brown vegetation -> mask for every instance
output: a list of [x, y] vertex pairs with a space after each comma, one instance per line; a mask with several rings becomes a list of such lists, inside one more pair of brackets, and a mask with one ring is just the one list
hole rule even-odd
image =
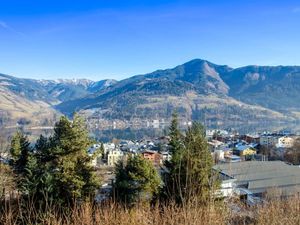
[[284, 157], [286, 161], [295, 165], [299, 165], [300, 163], [300, 138], [296, 138], [294, 142], [293, 147], [289, 149], [287, 149], [284, 155]]
[[174, 204], [162, 207], [157, 206], [153, 207], [142, 205], [129, 209], [110, 203], [95, 206], [90, 203], [83, 203], [85, 204], [75, 206], [71, 209], [66, 209], [62, 212], [56, 208], [49, 206], [44, 212], [38, 211], [28, 204], [24, 207], [21, 203], [6, 202], [0, 217], [0, 224], [40, 224], [63, 225], [77, 225], [81, 224], [88, 225], [96, 224], [103, 225], [172, 225], [187, 224], [191, 225], [206, 224], [223, 224], [227, 220], [225, 211], [222, 207], [214, 206], [202, 208], [189, 206], [187, 207], [179, 207]]
[[203, 207], [194, 207], [192, 203], [184, 207], [179, 207], [174, 204], [170, 204], [167, 206], [155, 206], [153, 207], [142, 205], [129, 209], [112, 203], [108, 203], [96, 205], [89, 203], [79, 204], [69, 209], [62, 211], [55, 207], [48, 205], [45, 210], [41, 211], [36, 210], [29, 203], [21, 204], [20, 202], [8, 201], [1, 203], [0, 220], [0, 224], [6, 225], [19, 224], [79, 225], [158, 225], [181, 225], [224, 224], [255, 224], [259, 225], [282, 224], [300, 224], [300, 199], [296, 197], [288, 200], [284, 200], [272, 201], [256, 207], [247, 207], [235, 204], [234, 207], [219, 203]]

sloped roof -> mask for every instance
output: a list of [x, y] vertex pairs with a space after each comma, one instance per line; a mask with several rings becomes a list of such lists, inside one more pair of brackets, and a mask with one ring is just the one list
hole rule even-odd
[[247, 185], [248, 189], [249, 190], [254, 193], [258, 193], [266, 191], [273, 188], [280, 189], [282, 194], [289, 195], [293, 194], [292, 191], [300, 190], [300, 168], [296, 166], [289, 165], [281, 161], [244, 161], [246, 162], [227, 163], [215, 165], [214, 168], [219, 170], [228, 175], [235, 178], [237, 185]]
[[243, 151], [247, 149], [252, 149], [252, 147], [248, 145], [237, 145], [235, 149], [235, 150], [242, 151]]

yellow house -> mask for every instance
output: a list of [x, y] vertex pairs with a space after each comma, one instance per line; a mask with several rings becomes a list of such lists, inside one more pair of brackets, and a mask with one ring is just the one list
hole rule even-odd
[[237, 146], [233, 151], [234, 156], [235, 155], [242, 156], [252, 155], [256, 154], [256, 150], [251, 147], [252, 146], [244, 145], [239, 145], [241, 146]]

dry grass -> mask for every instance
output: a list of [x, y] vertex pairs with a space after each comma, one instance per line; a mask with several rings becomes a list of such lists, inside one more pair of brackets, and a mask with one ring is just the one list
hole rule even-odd
[[38, 212], [29, 204], [22, 210], [18, 203], [13, 204], [7, 201], [6, 204], [2, 204], [2, 212], [0, 212], [0, 224], [10, 225], [19, 224], [38, 224], [61, 225], [183, 225], [232, 224], [236, 225], [243, 224], [268, 225], [272, 224], [277, 225], [289, 225], [300, 224], [300, 198], [294, 198], [287, 201], [272, 201], [261, 206], [249, 208], [238, 206], [239, 210], [229, 210], [229, 206], [217, 204], [205, 207], [196, 207], [192, 204], [185, 207], [178, 207], [173, 204], [167, 206], [159, 207], [141, 206], [129, 209], [113, 204], [97, 205], [97, 206], [87, 203], [72, 208], [59, 213], [55, 207], [49, 206], [45, 213]]
[[280, 200], [275, 201], [271, 201], [263, 206], [259, 207], [257, 210], [257, 223], [259, 224], [266, 225], [270, 224], [279, 225], [293, 225], [300, 224], [300, 199], [297, 197], [294, 198], [280, 201]]
[[34, 224], [69, 225], [90, 225], [94, 224], [105, 225], [178, 225], [185, 224], [189, 225], [210, 224], [223, 224], [227, 220], [225, 210], [221, 207], [216, 206], [203, 208], [197, 207], [178, 207], [172, 204], [164, 207], [158, 207], [142, 206], [129, 209], [113, 204], [100, 205], [94, 206], [88, 203], [73, 208], [62, 213], [52, 207], [47, 208], [46, 213], [37, 212], [31, 205], [26, 206], [26, 213], [16, 205], [12, 206], [12, 203], [7, 203], [4, 212], [0, 216], [0, 223], [9, 225], [18, 224]]

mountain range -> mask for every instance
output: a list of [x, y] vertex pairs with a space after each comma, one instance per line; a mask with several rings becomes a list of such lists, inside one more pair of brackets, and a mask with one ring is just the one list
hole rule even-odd
[[36, 123], [43, 121], [44, 124], [50, 123], [49, 118], [55, 119], [57, 115], [62, 114], [70, 116], [75, 112], [79, 112], [88, 118], [94, 118], [106, 120], [119, 120], [123, 121], [165, 119], [169, 120], [173, 111], [177, 111], [180, 117], [189, 120], [196, 120], [218, 122], [240, 122], [295, 121], [300, 118], [300, 70], [300, 66], [248, 66], [235, 69], [225, 65], [219, 65], [200, 59], [195, 59], [171, 69], [159, 70], [147, 74], [134, 76], [120, 81], [112, 80], [91, 81], [86, 79], [61, 80], [44, 80], [22, 79], [11, 76], [0, 74], [0, 107], [1, 123], [23, 119]]

